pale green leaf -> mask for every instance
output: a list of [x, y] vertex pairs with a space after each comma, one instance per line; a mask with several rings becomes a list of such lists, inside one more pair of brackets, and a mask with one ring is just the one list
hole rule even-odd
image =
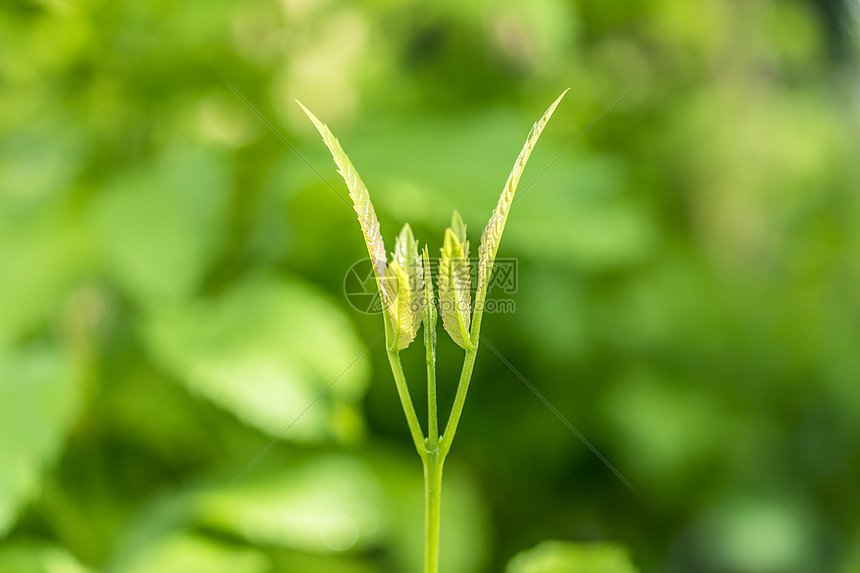
[[294, 280], [264, 276], [249, 278], [218, 297], [198, 300], [155, 313], [146, 326], [144, 334], [152, 355], [165, 370], [174, 376], [191, 391], [235, 414], [237, 418], [271, 436], [282, 436], [284, 440], [313, 441], [335, 437], [346, 439], [351, 436], [338, 434], [337, 422], [345, 408], [354, 410], [368, 383], [368, 362], [362, 355], [363, 346], [347, 316], [333, 303], [315, 290]]
[[391, 302], [387, 308], [391, 323], [392, 340], [389, 341], [392, 348], [398, 350], [405, 349], [414, 340], [419, 325], [416, 319], [416, 315], [413, 309], [413, 292], [409, 279], [397, 260], [392, 260], [388, 267], [385, 279], [385, 286], [391, 296]]
[[413, 339], [423, 319], [424, 305], [424, 270], [422, 258], [418, 254], [418, 246], [409, 224], [405, 224], [396, 240], [393, 256], [405, 273], [411, 290], [411, 297], [410, 306], [414, 331], [411, 336]]
[[471, 348], [472, 344], [469, 337], [469, 330], [471, 318], [471, 280], [469, 262], [469, 244], [466, 239], [465, 227], [459, 214], [455, 210], [450, 228], [446, 229], [438, 267], [437, 279], [440, 311], [444, 327], [456, 344], [466, 349]]
[[203, 525], [240, 536], [252, 543], [270, 545], [323, 554], [366, 548], [377, 543], [385, 532], [387, 500], [383, 489], [373, 471], [356, 457], [333, 455], [302, 463], [291, 462], [280, 472], [268, 472], [259, 477], [247, 476], [226, 491], [221, 486], [201, 495], [199, 521]]
[[375, 273], [378, 287], [385, 307], [388, 308], [392, 302], [389, 293], [383, 288], [384, 278], [386, 274], [387, 258], [379, 223], [367, 189], [339, 142], [326, 125], [322, 122], [300, 102], [296, 100], [298, 104], [314, 124], [331, 153], [341, 175], [347, 185], [358, 219]]
[[608, 544], [577, 544], [558, 541], [544, 541], [532, 549], [517, 554], [506, 567], [506, 573], [637, 573], [638, 569], [633, 564], [627, 552], [624, 548]]
[[33, 350], [4, 353], [0, 348], [0, 536], [4, 535], [13, 524], [21, 508], [37, 496], [41, 489], [43, 473], [56, 459], [60, 452], [79, 405], [79, 391], [74, 374], [74, 365], [60, 350], [53, 348], [40, 348]]
[[542, 132], [567, 90], [564, 91], [553, 103], [533, 126], [506, 182], [496, 207], [482, 235], [479, 251], [478, 290], [479, 296], [486, 291], [496, 255], [508, 216], [519, 181], [530, 156]]
[[154, 571], [161, 573], [265, 573], [271, 570], [272, 564], [270, 559], [265, 553], [252, 549], [230, 547], [197, 535], [185, 534], [174, 534], [166, 537], [142, 549], [129, 558], [120, 566], [115, 568], [116, 573], [150, 573]]
[[123, 563], [113, 569], [117, 573], [263, 573], [271, 571], [271, 559], [264, 553], [255, 549], [231, 547], [200, 536], [189, 534], [172, 534], [144, 547], [125, 559]]
[[0, 209], [0, 345], [9, 344], [45, 326], [60, 309], [64, 298], [73, 287], [82, 280], [95, 264], [94, 243], [88, 229], [73, 215], [51, 210], [26, 214]]
[[168, 148], [152, 162], [141, 167], [122, 171], [99, 190], [92, 208], [92, 222], [100, 245], [107, 273], [126, 292], [140, 304], [150, 307], [185, 299], [194, 294], [218, 255], [227, 235], [231, 183], [230, 164], [222, 154], [208, 148], [182, 143]]
[[[452, 221], [450, 226], [452, 230], [457, 237], [460, 242], [465, 244], [467, 242], [466, 231], [466, 226], [459, 212], [455, 210], [452, 216]], [[465, 250], [468, 251], [468, 248]]]

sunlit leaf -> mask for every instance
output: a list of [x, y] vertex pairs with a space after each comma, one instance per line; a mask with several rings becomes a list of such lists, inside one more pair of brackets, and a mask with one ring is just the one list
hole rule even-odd
[[424, 290], [424, 272], [422, 259], [418, 253], [418, 244], [414, 237], [410, 225], [406, 223], [396, 239], [393, 258], [398, 262], [405, 273], [410, 286], [412, 297], [410, 305], [412, 310], [414, 327], [416, 331], [420, 326], [423, 316], [423, 307], [424, 299], [422, 295]]
[[392, 260], [387, 269], [384, 286], [391, 296], [391, 301], [388, 308], [393, 339], [390, 343], [393, 349], [400, 350], [404, 349], [414, 340], [423, 317], [423, 299], [424, 281], [423, 264], [417, 250], [417, 243], [408, 224], [406, 224], [397, 238]]
[[87, 229], [83, 228], [73, 215], [46, 211], [41, 213], [25, 216], [11, 212], [0, 212], [0, 345], [19, 339], [46, 325], [58, 311], [67, 292], [91, 270], [94, 264], [93, 241]]
[[471, 280], [469, 264], [469, 243], [467, 239], [465, 225], [456, 210], [453, 215], [451, 225], [445, 232], [443, 245], [439, 262], [437, 280], [440, 311], [444, 327], [456, 344], [467, 349], [473, 346], [468, 336], [471, 318]]
[[5, 534], [12, 525], [20, 509], [40, 492], [43, 472], [53, 464], [61, 449], [67, 432], [80, 405], [73, 364], [59, 350], [51, 348], [38, 348], [33, 350], [4, 353], [0, 348], [0, 535]]
[[343, 178], [348, 188], [364, 237], [366, 246], [373, 265], [378, 286], [386, 308], [391, 304], [390, 295], [384, 287], [384, 278], [386, 274], [387, 262], [387, 257], [379, 223], [367, 189], [339, 142], [326, 125], [322, 122], [300, 102], [296, 101], [317, 128], [324, 142], [329, 149], [338, 168], [338, 172]]
[[606, 544], [576, 544], [557, 541], [544, 541], [532, 549], [517, 554], [506, 567], [506, 573], [637, 573], [638, 569], [634, 567], [626, 550], [617, 546]]
[[265, 573], [272, 570], [271, 559], [259, 550], [231, 547], [203, 537], [189, 534], [173, 534], [157, 540], [139, 550], [111, 570], [118, 573]]
[[278, 546], [316, 553], [335, 553], [372, 547], [381, 537], [385, 520], [386, 502], [384, 492], [373, 472], [359, 459], [345, 456], [330, 456], [303, 463], [289, 463], [282, 472], [270, 471], [263, 477], [246, 476], [227, 491], [220, 487], [201, 496], [200, 522], [207, 526], [234, 533], [253, 543]]
[[400, 350], [404, 349], [414, 340], [418, 327], [413, 309], [413, 291], [408, 276], [396, 260], [390, 263], [387, 270], [385, 279], [387, 288], [393, 299], [388, 308], [388, 313], [391, 318], [391, 323], [393, 339], [389, 342], [393, 349]]
[[266, 277], [250, 278], [219, 297], [200, 300], [154, 314], [145, 331], [151, 352], [158, 362], [192, 391], [233, 413], [241, 420], [277, 437], [290, 425], [290, 430], [282, 436], [288, 440], [315, 440], [329, 436], [337, 429], [333, 425], [342, 406], [353, 407], [364, 391], [368, 378], [368, 363], [362, 356], [363, 345], [356, 336], [349, 320], [337, 307], [315, 290], [298, 282]]
[[[19, 129], [5, 131], [0, 142], [0, 195], [0, 208], [11, 203], [35, 203], [66, 193], [71, 187], [92, 145], [92, 139], [82, 124], [80, 115], [70, 106], [56, 106], [51, 112], [39, 114], [30, 121], [23, 121]], [[3, 106], [8, 110], [14, 106]]]
[[564, 91], [551, 105], [540, 119], [534, 124], [506, 182], [501, 195], [482, 236], [479, 248], [478, 293], [485, 293], [507, 219], [519, 181], [530, 156], [542, 132], [567, 90]]
[[147, 306], [184, 299], [194, 293], [226, 237], [230, 185], [228, 163], [214, 151], [182, 144], [167, 150], [154, 163], [125, 172], [113, 178], [102, 190], [93, 208], [93, 218], [108, 272], [137, 302]]

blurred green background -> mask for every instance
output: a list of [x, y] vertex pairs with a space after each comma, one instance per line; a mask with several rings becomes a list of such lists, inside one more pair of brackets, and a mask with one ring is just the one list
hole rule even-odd
[[[629, 571], [581, 564], [580, 546], [551, 544], [508, 561], [545, 540], [609, 544], [595, 549], [649, 572], [860, 572], [860, 79], [857, 55], [860, 6], [853, 0], [645, 0], [443, 0], [436, 2], [316, 0], [191, 1], [5, 0], [0, 10], [0, 571], [60, 573], [419, 572], [423, 521], [421, 474], [380, 343], [381, 317], [358, 313], [343, 296], [344, 275], [366, 253], [353, 211], [228, 88], [226, 78], [344, 196], [346, 191], [323, 144], [292, 99], [299, 98], [332, 127], [370, 188], [389, 247], [404, 221], [435, 254], [453, 208], [462, 212], [474, 247], [532, 122], [564, 88], [572, 88], [547, 129], [522, 180], [521, 191], [633, 81], [631, 89], [514, 204], [499, 256], [519, 260], [515, 313], [486, 315], [483, 334], [639, 491], [636, 496], [486, 347], [479, 354], [470, 396], [444, 479], [443, 573]], [[440, 331], [439, 369], [442, 412], [449, 409], [463, 353]], [[419, 413], [425, 404], [420, 344], [404, 353]], [[336, 382], [289, 430], [283, 432], [336, 377]]]

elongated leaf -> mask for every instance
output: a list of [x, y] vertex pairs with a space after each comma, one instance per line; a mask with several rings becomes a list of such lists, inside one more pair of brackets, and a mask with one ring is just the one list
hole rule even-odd
[[530, 156], [544, 128], [558, 105], [568, 90], [565, 90], [553, 103], [533, 126], [508, 178], [496, 207], [482, 235], [479, 251], [478, 293], [485, 293], [509, 212], [519, 181]]
[[466, 349], [471, 348], [472, 344], [469, 337], [469, 330], [471, 319], [471, 280], [469, 266], [469, 244], [465, 237], [465, 226], [459, 214], [455, 210], [451, 226], [445, 232], [437, 279], [440, 309], [443, 325], [455, 343]]
[[389, 309], [393, 302], [391, 294], [384, 287], [384, 278], [386, 274], [387, 258], [379, 223], [367, 189], [339, 142], [326, 125], [322, 122], [300, 102], [296, 100], [298, 104], [314, 124], [326, 145], [329, 149], [338, 168], [338, 172], [345, 181], [364, 236], [365, 241], [374, 269], [378, 287], [385, 307]]
[[410, 308], [412, 312], [414, 331], [412, 335], [412, 339], [422, 323], [425, 299], [424, 294], [425, 282], [423, 262], [418, 253], [418, 246], [409, 225], [405, 224], [395, 243], [395, 250], [393, 254], [393, 259], [398, 262], [405, 273], [411, 290]]
[[398, 261], [394, 260], [389, 264], [385, 280], [388, 289], [392, 297], [392, 302], [388, 307], [393, 334], [393, 339], [389, 341], [391, 348], [398, 350], [405, 349], [414, 339], [418, 329], [418, 325], [413, 308], [413, 292], [408, 278]]

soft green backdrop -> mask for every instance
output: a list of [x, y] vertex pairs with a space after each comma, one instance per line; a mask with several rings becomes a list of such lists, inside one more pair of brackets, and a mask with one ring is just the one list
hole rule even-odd
[[[366, 253], [353, 212], [335, 194], [347, 194], [323, 145], [292, 99], [299, 98], [332, 127], [370, 188], [388, 244], [406, 220], [435, 254], [453, 208], [463, 213], [474, 246], [531, 124], [564, 88], [572, 88], [532, 156], [499, 253], [519, 260], [515, 313], [486, 315], [483, 333], [516, 369], [635, 486], [637, 496], [487, 347], [479, 354], [472, 390], [444, 479], [443, 573], [616, 573], [632, 571], [726, 573], [860, 572], [860, 87], [857, 1], [513, 0], [372, 1], [316, 0], [187, 1], [6, 0], [0, 8], [0, 572], [116, 573], [415, 572], [421, 568], [422, 476], [379, 341], [381, 318], [358, 313], [343, 296], [344, 275]], [[462, 352], [447, 339], [439, 342], [441, 403], [450, 405]], [[405, 354], [419, 412], [424, 397], [420, 347]], [[630, 90], [525, 193], [525, 188], [628, 86]], [[229, 81], [298, 151], [281, 142], [223, 80]], [[330, 389], [291, 427], [293, 421], [336, 379]]]

